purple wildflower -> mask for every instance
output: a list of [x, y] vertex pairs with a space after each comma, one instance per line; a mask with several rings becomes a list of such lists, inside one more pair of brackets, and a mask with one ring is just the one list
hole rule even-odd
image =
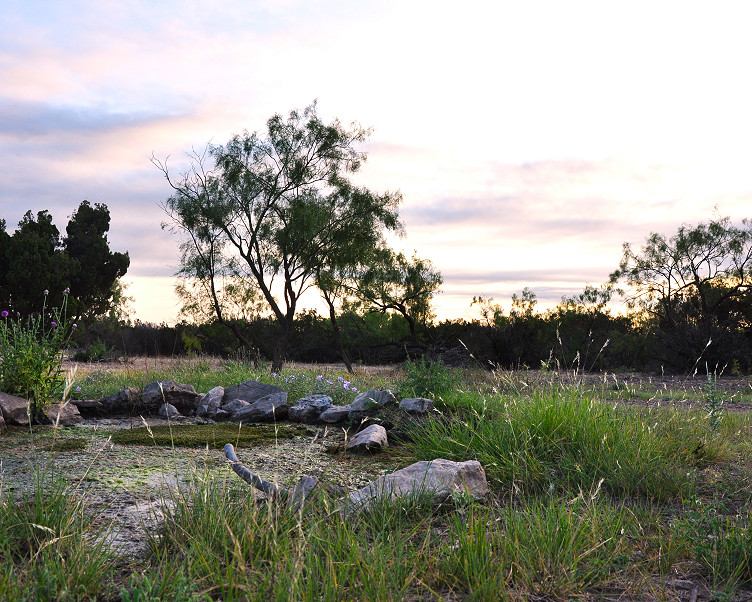
[[9, 313], [7, 310], [3, 310], [0, 314], [0, 316], [2, 316], [4, 318], [8, 317]]
[[321, 381], [323, 380], [323, 376], [321, 375], [317, 375], [316, 378], [317, 381]]
[[344, 381], [343, 384], [343, 388], [345, 389], [349, 389], [350, 383], [350, 381]]
[[78, 327], [77, 324], [73, 323], [75, 324], [72, 324], [72, 328], [74, 329]]
[[352, 387], [351, 390], [352, 392], [356, 392], [357, 394], [358, 390], [358, 389], [354, 387]]
[[76, 392], [80, 392], [82, 390], [80, 386], [77, 386], [75, 390]]
[[43, 292], [44, 295], [48, 295], [49, 293], [48, 289], [45, 289]]
[[326, 382], [329, 385], [333, 384], [333, 382], [327, 379]]
[[344, 382], [344, 378], [340, 376], [341, 377], [337, 377], [337, 378], [340, 383]]
[[57, 327], [58, 324], [54, 321], [52, 321], [51, 324], [51, 326], [56, 327]]

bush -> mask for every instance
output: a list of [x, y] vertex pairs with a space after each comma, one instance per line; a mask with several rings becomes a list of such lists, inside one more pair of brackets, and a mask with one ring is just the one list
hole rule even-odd
[[438, 398], [448, 394], [453, 391], [457, 383], [457, 379], [451, 371], [440, 359], [434, 360], [427, 360], [424, 356], [414, 361], [408, 358], [404, 365], [405, 377], [401, 387], [401, 394], [406, 397], [433, 397]]
[[[63, 349], [67, 346], [69, 331], [65, 316], [67, 301], [68, 289], [66, 289], [61, 309], [52, 309], [52, 316], [47, 323], [46, 306], [47, 290], [45, 294], [42, 312], [23, 318], [18, 314], [12, 318], [7, 310], [0, 312], [0, 386], [5, 392], [23, 397], [30, 400], [33, 413], [37, 414], [61, 391], [64, 384], [61, 367]], [[74, 323], [70, 329], [76, 328]]]

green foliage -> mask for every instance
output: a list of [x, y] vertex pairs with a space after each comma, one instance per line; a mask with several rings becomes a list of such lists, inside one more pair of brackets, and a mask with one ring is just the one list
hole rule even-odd
[[[318, 118], [315, 102], [301, 112], [292, 110], [287, 118], [277, 114], [268, 120], [266, 135], [245, 133], [235, 136], [224, 146], [209, 146], [204, 154], [193, 153], [191, 171], [176, 180], [172, 179], [166, 165], [154, 159], [154, 164], [163, 172], [175, 193], [163, 204], [173, 229], [186, 235], [180, 276], [198, 279], [211, 302], [217, 319], [225, 324], [223, 301], [218, 291], [221, 278], [242, 278], [256, 288], [281, 328], [272, 368], [279, 372], [289, 347], [292, 325], [300, 295], [313, 284], [323, 269], [354, 261], [353, 242], [360, 234], [380, 240], [383, 230], [399, 229], [397, 210], [401, 197], [398, 193], [375, 194], [350, 182], [349, 175], [358, 171], [366, 156], [354, 147], [367, 139], [368, 131], [356, 125], [346, 129], [336, 120], [326, 125]], [[285, 293], [283, 303], [272, 292], [271, 282], [275, 276], [281, 278]]]
[[47, 314], [47, 291], [45, 291], [42, 312], [23, 318], [18, 315], [14, 317], [5, 309], [0, 320], [0, 387], [3, 391], [30, 399], [33, 413], [37, 413], [62, 391], [64, 380], [61, 369], [62, 355], [70, 336], [66, 315], [67, 291], [63, 294], [63, 303], [61, 309], [52, 309], [51, 318]]
[[625, 495], [641, 494], [656, 499], [672, 498], [688, 492], [692, 485], [686, 476], [696, 464], [721, 458], [724, 450], [718, 441], [706, 439], [707, 428], [692, 415], [642, 413], [626, 408], [612, 407], [588, 398], [575, 391], [554, 391], [505, 400], [499, 398], [486, 400], [469, 415], [459, 415], [449, 420], [428, 422], [415, 428], [412, 434], [415, 452], [422, 459], [441, 457], [456, 460], [477, 459], [483, 464], [490, 479], [502, 486], [529, 493], [570, 488], [586, 488], [602, 479], [608, 491]]
[[430, 360], [422, 356], [416, 360], [407, 359], [404, 364], [404, 378], [400, 386], [400, 393], [405, 397], [425, 397], [438, 399], [452, 392], [459, 383], [453, 372], [439, 359]]

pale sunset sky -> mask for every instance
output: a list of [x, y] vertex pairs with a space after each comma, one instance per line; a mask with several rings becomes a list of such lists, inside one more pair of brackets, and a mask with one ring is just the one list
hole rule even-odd
[[149, 161], [152, 153], [179, 171], [192, 147], [226, 143], [233, 133], [263, 130], [268, 117], [318, 101], [319, 116], [374, 128], [364, 149], [370, 155], [357, 181], [377, 192], [401, 190], [407, 236], [394, 245], [432, 260], [446, 281], [435, 303], [439, 318], [473, 318], [472, 296], [493, 297], [508, 310], [510, 294], [530, 286], [544, 307], [606, 280], [619, 263], [623, 241], [639, 245], [652, 230], [672, 234], [680, 224], [708, 220], [717, 212], [736, 221], [752, 216], [752, 82], [750, 78], [752, 5], [748, 2], [499, 0], [492, 1], [354, 0], [3, 0], [0, 26], [0, 214], [11, 232], [26, 211], [49, 210], [61, 232], [82, 199], [107, 204], [111, 212], [110, 247], [130, 254], [129, 294], [135, 297], [134, 319], [174, 322], [179, 308], [173, 293], [179, 240], [159, 228], [165, 216], [159, 206], [171, 193], [162, 175]]

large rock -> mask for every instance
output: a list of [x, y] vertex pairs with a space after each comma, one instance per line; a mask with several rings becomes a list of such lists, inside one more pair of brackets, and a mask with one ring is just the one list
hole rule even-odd
[[144, 389], [141, 396], [141, 401], [147, 408], [156, 410], [162, 405], [166, 403], [173, 405], [182, 415], [191, 415], [195, 413], [201, 395], [197, 393], [192, 385], [183, 384], [169, 380], [149, 383]]
[[[251, 403], [247, 401], [240, 399], [235, 399], [221, 406], [221, 409], [227, 412], [231, 415], [240, 410], [251, 405]], [[216, 416], [216, 410], [215, 413]]]
[[434, 410], [434, 403], [432, 400], [425, 398], [406, 398], [400, 401], [399, 408], [408, 413], [414, 416], [422, 416]]
[[327, 408], [319, 417], [320, 421], [331, 424], [334, 424], [346, 421], [349, 417], [350, 408], [350, 404], [342, 406], [337, 406], [333, 405]]
[[158, 413], [161, 417], [172, 419], [182, 418], [183, 417], [180, 413], [176, 407], [169, 403], [165, 403], [160, 406]]
[[289, 407], [287, 404], [287, 393], [282, 391], [268, 395], [261, 399], [254, 402], [250, 405], [242, 408], [232, 414], [231, 420], [235, 422], [265, 422], [278, 421], [284, 419], [287, 415]]
[[99, 400], [99, 402], [102, 412], [106, 414], [135, 414], [144, 409], [140, 401], [141, 397], [141, 393], [140, 389], [132, 387], [128, 387], [116, 393]]
[[224, 395], [224, 388], [221, 386], [217, 386], [201, 397], [196, 412], [196, 416], [211, 418], [215, 418], [217, 410], [221, 407]]
[[349, 415], [349, 419], [353, 421], [357, 421], [377, 411], [381, 408], [390, 404], [397, 404], [397, 399], [395, 393], [390, 390], [369, 390], [358, 394], [350, 406]]
[[0, 411], [7, 425], [18, 425], [20, 426], [29, 424], [28, 405], [28, 401], [23, 398], [5, 393], [0, 392]]
[[223, 404], [227, 403], [235, 399], [242, 399], [251, 403], [255, 402], [269, 395], [282, 392], [281, 387], [263, 383], [253, 380], [249, 380], [242, 383], [226, 388], [224, 392]]
[[365, 487], [350, 494], [347, 499], [350, 508], [359, 509], [366, 507], [379, 497], [386, 496], [398, 498], [427, 493], [434, 496], [436, 502], [441, 502], [454, 495], [466, 495], [473, 499], [482, 499], [489, 491], [485, 472], [478, 461], [455, 462], [444, 459], [436, 459], [431, 461], [423, 461], [415, 463], [405, 468], [380, 477]]
[[347, 451], [357, 453], [362, 453], [368, 451], [377, 451], [388, 446], [388, 439], [386, 429], [380, 425], [374, 424], [364, 429], [353, 436], [347, 443]]
[[288, 420], [295, 422], [300, 422], [308, 424], [314, 424], [318, 422], [322, 413], [332, 406], [332, 398], [326, 395], [320, 394], [315, 394], [300, 399], [288, 410]]
[[63, 426], [70, 426], [81, 422], [83, 419], [77, 406], [72, 403], [68, 403], [63, 405], [59, 404], [52, 404], [43, 410], [39, 417], [39, 421], [45, 423]]

